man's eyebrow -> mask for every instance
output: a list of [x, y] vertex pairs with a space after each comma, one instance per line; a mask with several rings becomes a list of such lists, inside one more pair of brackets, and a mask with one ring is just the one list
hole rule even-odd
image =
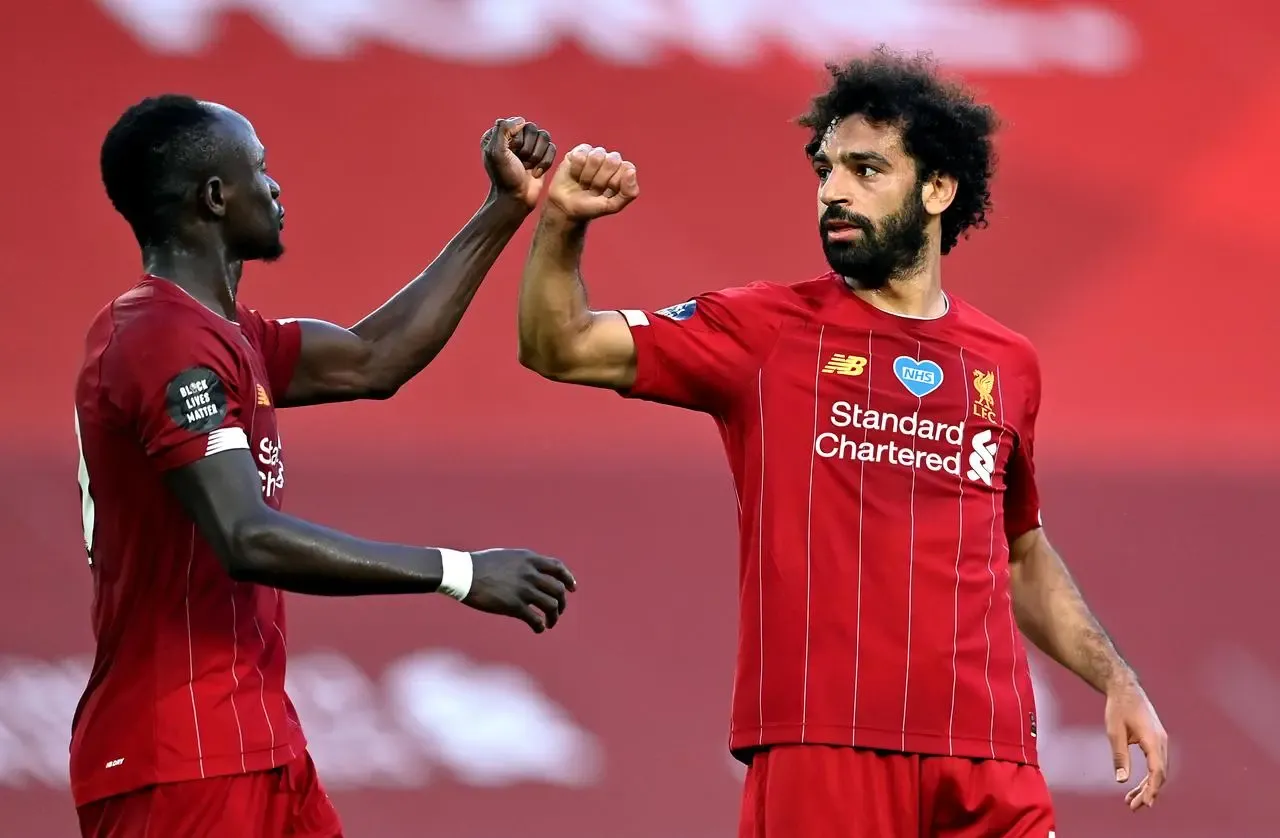
[[881, 154], [871, 151], [850, 151], [844, 152], [840, 155], [841, 162], [848, 164], [873, 163], [886, 167], [891, 165], [890, 161]]
[[[881, 154], [871, 151], [846, 151], [838, 155], [841, 162], [847, 165], [853, 165], [873, 163], [883, 167], [892, 167], [891, 162]], [[824, 151], [819, 150], [814, 153], [811, 158], [813, 162], [827, 164], [831, 162], [829, 155]]]

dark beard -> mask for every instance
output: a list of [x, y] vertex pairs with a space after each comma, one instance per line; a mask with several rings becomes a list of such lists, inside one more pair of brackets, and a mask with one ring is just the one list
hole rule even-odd
[[263, 254], [259, 258], [266, 263], [274, 262], [281, 258], [285, 253], [285, 248], [281, 240], [277, 239], [272, 246], [264, 249]]
[[[856, 283], [860, 288], [875, 289], [883, 288], [892, 280], [908, 273], [922, 262], [927, 241], [926, 228], [926, 212], [919, 192], [913, 189], [902, 208], [885, 218], [878, 228], [865, 216], [852, 213], [837, 205], [830, 205], [821, 217], [820, 230], [824, 253], [832, 270]], [[863, 233], [859, 239], [851, 241], [831, 241], [826, 234], [826, 223], [840, 221], [857, 226]]]
[[240, 261], [256, 261], [273, 262], [281, 258], [285, 252], [285, 248], [278, 231], [268, 239], [249, 243], [236, 248], [235, 257]]

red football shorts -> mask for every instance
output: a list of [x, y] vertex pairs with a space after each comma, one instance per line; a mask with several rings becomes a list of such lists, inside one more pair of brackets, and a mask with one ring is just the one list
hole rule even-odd
[[343, 838], [338, 815], [322, 787], [309, 753], [274, 770], [155, 785], [77, 808], [83, 838], [286, 838]]
[[1040, 771], [1035, 767], [1006, 762], [879, 752], [855, 748], [812, 745], [776, 746], [757, 753], [748, 769], [738, 838], [999, 838], [1053, 838], [1055, 826], [1049, 791]]

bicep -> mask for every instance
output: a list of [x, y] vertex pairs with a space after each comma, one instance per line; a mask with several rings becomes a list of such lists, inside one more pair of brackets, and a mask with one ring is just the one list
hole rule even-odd
[[782, 313], [766, 304], [765, 286], [755, 285], [709, 293], [656, 312], [626, 311], [619, 313], [631, 333], [635, 348], [634, 379], [625, 396], [716, 414], [728, 411], [758, 370], [780, 334]]
[[346, 401], [378, 395], [370, 383], [376, 379], [374, 367], [375, 361], [372, 344], [348, 329], [329, 322], [311, 319], [299, 319], [300, 345], [298, 359], [281, 406], [299, 406], [311, 404]]
[[1050, 562], [1056, 562], [1057, 558], [1042, 529], [1037, 528], [1021, 535], [1011, 541], [1009, 559], [1011, 600], [1015, 618], [1024, 631], [1034, 630], [1034, 615], [1043, 611], [1046, 591], [1046, 581], [1053, 577], [1047, 572]]
[[260, 477], [252, 454], [244, 447], [210, 455], [164, 473], [165, 482], [228, 569], [234, 571], [237, 564], [239, 535], [249, 524], [273, 513], [262, 498]]
[[617, 311], [592, 312], [586, 325], [568, 343], [562, 362], [549, 376], [558, 381], [619, 390], [629, 389], [635, 382], [637, 349], [631, 330], [623, 314]]
[[1025, 567], [1028, 563], [1028, 559], [1033, 557], [1037, 553], [1047, 549], [1051, 549], [1045, 536], [1043, 529], [1037, 528], [1022, 534], [1011, 541], [1009, 557], [1010, 563], [1013, 568]]

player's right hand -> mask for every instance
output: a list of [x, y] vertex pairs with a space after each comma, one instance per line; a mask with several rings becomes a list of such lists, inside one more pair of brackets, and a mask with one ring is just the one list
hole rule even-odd
[[619, 212], [640, 194], [635, 165], [623, 159], [619, 153], [583, 144], [570, 151], [555, 172], [548, 194], [549, 204], [575, 221], [586, 221]]
[[472, 584], [463, 604], [484, 612], [513, 617], [524, 621], [537, 634], [554, 627], [565, 608], [567, 592], [576, 591], [576, 580], [563, 562], [523, 549], [499, 549], [472, 552], [473, 572]]

